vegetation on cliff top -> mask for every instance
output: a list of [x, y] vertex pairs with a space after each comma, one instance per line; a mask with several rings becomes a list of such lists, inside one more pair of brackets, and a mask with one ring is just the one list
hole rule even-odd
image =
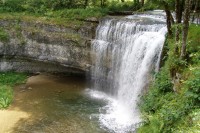
[[9, 19], [15, 20], [20, 19], [24, 21], [30, 21], [51, 24], [66, 26], [79, 26], [83, 23], [82, 22], [78, 20], [85, 20], [89, 19], [91, 20], [95, 18], [97, 19], [107, 15], [108, 13], [118, 11], [133, 11], [137, 10], [140, 4], [136, 1], [130, 0], [123, 1], [113, 0], [60, 0], [57, 1], [53, 0], [0, 0], [0, 19], [2, 19], [11, 20]]

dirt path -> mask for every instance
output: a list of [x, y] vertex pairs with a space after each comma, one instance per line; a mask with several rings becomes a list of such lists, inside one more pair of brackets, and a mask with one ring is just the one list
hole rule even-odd
[[15, 124], [22, 119], [25, 119], [29, 117], [29, 116], [26, 112], [18, 111], [16, 110], [12, 111], [8, 109], [9, 110], [0, 110], [0, 123], [1, 127], [0, 129], [0, 133], [11, 133], [13, 128], [14, 126], [15, 128]]

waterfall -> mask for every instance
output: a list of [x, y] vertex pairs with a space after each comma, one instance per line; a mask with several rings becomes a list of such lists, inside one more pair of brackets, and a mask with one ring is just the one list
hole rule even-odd
[[122, 18], [106, 18], [101, 21], [96, 31], [96, 37], [92, 43], [92, 58], [93, 64], [91, 69], [92, 85], [93, 95], [98, 97], [103, 98], [108, 100], [108, 104], [100, 109], [100, 113], [99, 118], [102, 127], [107, 129], [113, 132], [121, 133], [133, 131], [135, 130], [135, 126], [140, 122], [140, 113], [137, 106], [138, 101], [140, 96], [142, 92], [147, 86], [150, 80], [152, 73], [154, 73], [158, 67], [159, 61], [161, 54], [162, 48], [165, 40], [166, 28], [165, 23], [162, 18], [162, 20], [158, 20], [158, 17], [155, 19], [142, 15], [135, 15]]

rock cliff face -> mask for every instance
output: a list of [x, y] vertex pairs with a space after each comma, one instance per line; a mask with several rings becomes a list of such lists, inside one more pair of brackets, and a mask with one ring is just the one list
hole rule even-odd
[[0, 41], [0, 71], [6, 71], [10, 70], [28, 72], [61, 72], [80, 73], [84, 73], [89, 70], [89, 66], [91, 65], [90, 58], [90, 46], [91, 40], [95, 35], [96, 24], [89, 22], [83, 22], [82, 26], [76, 27], [63, 27], [54, 25], [50, 25], [34, 22], [22, 22], [11, 20], [10, 21], [0, 20], [0, 26], [9, 34], [9, 40], [5, 42]]

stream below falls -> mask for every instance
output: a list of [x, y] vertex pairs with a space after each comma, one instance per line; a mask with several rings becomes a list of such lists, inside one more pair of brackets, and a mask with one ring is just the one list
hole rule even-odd
[[14, 100], [9, 109], [0, 111], [0, 117], [1, 115], [0, 124], [0, 133], [107, 133], [106, 129], [102, 129], [98, 121], [98, 115], [100, 107], [105, 106], [106, 102], [101, 100], [95, 99], [90, 96], [86, 87], [86, 82], [84, 78], [78, 77], [67, 77], [47, 75], [38, 75], [30, 77], [25, 85], [19, 85], [15, 87], [14, 92]]

